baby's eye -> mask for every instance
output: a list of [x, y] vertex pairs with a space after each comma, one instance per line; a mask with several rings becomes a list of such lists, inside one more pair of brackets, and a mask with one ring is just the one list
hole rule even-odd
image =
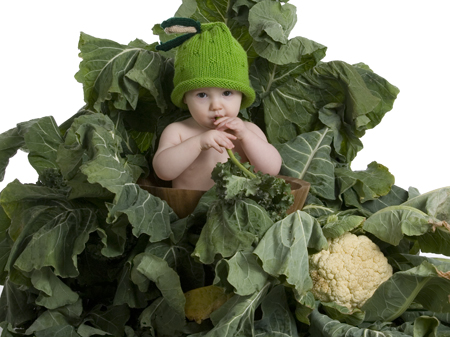
[[197, 97], [202, 98], [204, 98], [208, 95], [206, 93], [202, 92], [198, 93], [197, 92]]
[[224, 91], [223, 94], [225, 96], [231, 96], [232, 95], [232, 91], [226, 90], [228, 91]]

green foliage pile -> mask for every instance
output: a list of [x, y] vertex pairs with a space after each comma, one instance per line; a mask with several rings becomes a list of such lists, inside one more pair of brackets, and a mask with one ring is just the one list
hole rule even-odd
[[[419, 251], [450, 255], [450, 188], [444, 188], [421, 195], [416, 189], [404, 190], [394, 185], [394, 178], [382, 164], [372, 162], [365, 171], [351, 171], [351, 162], [363, 146], [360, 139], [368, 129], [375, 127], [392, 107], [399, 90], [363, 64], [350, 65], [342, 61], [322, 62], [327, 47], [303, 37], [288, 38], [297, 20], [295, 7], [289, 3], [272, 0], [184, 0], [176, 14], [203, 22], [224, 21], [248, 53], [251, 82], [257, 94], [257, 101], [242, 113], [242, 117], [258, 124], [283, 156], [282, 174], [299, 178], [312, 183], [304, 210], [277, 219], [248, 195], [239, 195], [230, 203], [220, 202], [215, 187], [207, 192], [191, 215], [180, 219], [167, 204], [140, 187], [137, 182], [140, 177], [153, 175], [150, 164], [160, 135], [165, 125], [189, 116], [170, 102], [173, 72], [173, 52], [156, 52], [155, 45], [137, 39], [125, 45], [81, 33], [79, 44], [81, 63], [76, 78], [83, 86], [86, 105], [60, 126], [49, 116], [21, 123], [0, 135], [0, 176], [2, 180], [9, 160], [19, 149], [28, 152], [29, 164], [40, 174], [37, 184], [24, 184], [15, 179], [0, 193], [0, 284], [5, 285], [0, 300], [0, 325], [3, 330], [2, 337], [21, 336], [119, 336], [136, 337], [161, 336], [450, 336], [450, 261], [417, 255]], [[312, 281], [308, 272], [308, 255], [327, 247], [327, 239], [346, 232], [365, 233], [378, 244], [395, 270], [393, 277], [382, 285], [359, 311], [351, 312], [333, 303], [319, 303], [311, 293]], [[185, 319], [185, 292], [212, 284], [225, 288], [231, 298], [200, 324]], [[156, 24], [153, 31], [163, 40], [169, 39]], [[238, 178], [226, 175], [233, 183]]]

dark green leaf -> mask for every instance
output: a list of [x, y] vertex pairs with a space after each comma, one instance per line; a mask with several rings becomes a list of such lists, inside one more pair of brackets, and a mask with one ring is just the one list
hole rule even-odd
[[311, 289], [313, 284], [308, 272], [304, 272], [309, 270], [308, 248], [318, 250], [323, 249], [327, 247], [327, 241], [317, 220], [303, 212], [298, 211], [291, 214], [284, 219], [274, 224], [267, 232], [254, 251], [261, 261], [263, 269], [269, 274], [275, 277], [285, 277], [286, 282], [294, 286], [299, 297], [303, 296]]
[[233, 255], [238, 251], [246, 251], [251, 250], [254, 243], [257, 243], [267, 230], [273, 223], [264, 209], [252, 200], [249, 199], [237, 200], [234, 204], [226, 204], [221, 202], [217, 202], [211, 205], [208, 214], [207, 222], [203, 228], [193, 254], [197, 258], [204, 264], [209, 264], [213, 262], [216, 255], [224, 257], [229, 257]]
[[281, 174], [305, 180], [311, 184], [310, 190], [312, 194], [325, 198], [333, 200], [335, 197], [334, 183], [335, 179], [334, 172], [335, 167], [330, 157], [330, 146], [332, 134], [328, 127], [324, 129], [303, 134], [286, 143], [275, 145], [279, 152], [283, 160], [282, 167], [280, 172]]
[[370, 321], [391, 321], [398, 317], [406, 311], [412, 302], [420, 303], [425, 309], [437, 312], [446, 313], [450, 312], [450, 304], [448, 300], [448, 291], [446, 290], [450, 285], [450, 280], [447, 275], [450, 273], [450, 264], [448, 263], [435, 266], [426, 261], [416, 267], [407, 270], [394, 273], [392, 277], [378, 288], [370, 299], [361, 308], [366, 314], [365, 320]]
[[3, 181], [5, 173], [6, 168], [9, 162], [9, 159], [13, 157], [17, 152], [25, 143], [23, 137], [19, 132], [17, 128], [13, 128], [1, 134], [0, 135], [0, 181]]

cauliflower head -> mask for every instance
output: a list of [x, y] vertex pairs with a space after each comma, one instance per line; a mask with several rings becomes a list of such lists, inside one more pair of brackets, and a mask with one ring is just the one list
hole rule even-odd
[[328, 250], [323, 250], [309, 257], [310, 273], [313, 283], [313, 287], [312, 292], [316, 298], [323, 302], [335, 302], [350, 309], [352, 311], [356, 308], [361, 308], [364, 303], [371, 297], [380, 284], [389, 279], [393, 273], [391, 265], [389, 265], [387, 259], [380, 250], [378, 246], [366, 236], [360, 234], [359, 236], [346, 232], [341, 236], [332, 240], [328, 239], [329, 246]]

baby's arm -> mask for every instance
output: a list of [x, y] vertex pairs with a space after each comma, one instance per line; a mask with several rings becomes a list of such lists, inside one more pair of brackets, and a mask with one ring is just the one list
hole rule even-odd
[[234, 135], [221, 131], [211, 130], [204, 132], [182, 141], [182, 128], [180, 124], [174, 123], [165, 128], [161, 136], [158, 149], [153, 158], [153, 167], [159, 178], [168, 181], [173, 180], [181, 174], [195, 161], [202, 151], [213, 148], [220, 153], [224, 152], [224, 148], [233, 148], [234, 146], [231, 140], [237, 139]]
[[243, 121], [237, 117], [229, 118], [225, 117], [215, 121], [217, 126], [216, 130], [228, 130], [237, 137], [248, 160], [255, 168], [256, 170], [273, 175], [279, 174], [282, 161], [281, 157], [277, 149], [273, 145], [268, 142], [266, 137], [260, 128], [256, 125], [252, 123]]

